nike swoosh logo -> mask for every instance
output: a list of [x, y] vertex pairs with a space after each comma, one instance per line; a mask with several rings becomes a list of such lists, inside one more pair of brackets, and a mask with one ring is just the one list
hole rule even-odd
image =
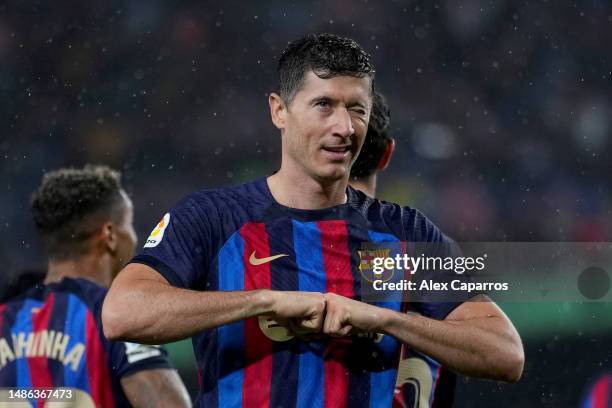
[[250, 256], [249, 260], [250, 264], [256, 266], [264, 264], [275, 260], [282, 257], [289, 256], [288, 254], [280, 254], [262, 258], [256, 258], [255, 255], [255, 251], [253, 251]]

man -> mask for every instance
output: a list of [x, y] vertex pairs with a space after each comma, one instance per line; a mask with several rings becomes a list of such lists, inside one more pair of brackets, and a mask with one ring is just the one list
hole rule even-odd
[[612, 407], [612, 373], [608, 372], [598, 377], [596, 381], [588, 387], [587, 392], [582, 401], [581, 408], [607, 408]]
[[[361, 302], [357, 250], [364, 241], [443, 241], [445, 236], [418, 211], [371, 199], [348, 187], [349, 172], [365, 139], [372, 101], [374, 70], [367, 54], [352, 40], [328, 34], [309, 35], [288, 45], [279, 60], [280, 93], [270, 93], [269, 102], [272, 120], [281, 133], [282, 157], [280, 170], [272, 176], [238, 186], [194, 193], [164, 216], [147, 241], [144, 250], [119, 275], [113, 283], [103, 309], [104, 330], [109, 338], [156, 343], [194, 336], [194, 347], [203, 381], [197, 404], [208, 407], [267, 406], [390, 406], [393, 395], [400, 341], [431, 356], [447, 366], [462, 373], [516, 382], [522, 372], [523, 354], [520, 339], [510, 322], [496, 306], [488, 302], [439, 303], [423, 305], [423, 315], [400, 313], [401, 303], [392, 303], [392, 309]], [[384, 333], [383, 338], [346, 336], [354, 333]]]
[[[26, 389], [69, 387], [73, 389], [73, 406], [84, 407], [95, 406], [116, 407], [190, 406], [189, 397], [181, 380], [166, 358], [164, 350], [158, 347], [119, 342], [109, 342], [103, 335], [101, 328], [101, 311], [103, 298], [112, 280], [128, 259], [133, 255], [136, 239], [132, 223], [132, 203], [120, 184], [120, 174], [107, 167], [87, 166], [82, 169], [62, 169], [46, 174], [41, 185], [32, 197], [31, 208], [35, 223], [49, 256], [48, 267], [44, 281], [0, 307], [0, 387], [10, 387], [17, 391]], [[40, 400], [37, 406], [42, 406], [44, 400]]]
[[395, 140], [389, 136], [390, 118], [390, 110], [384, 97], [378, 92], [374, 92], [373, 96], [371, 114], [369, 120], [367, 134], [361, 151], [350, 171], [350, 180], [349, 185], [356, 189], [360, 190], [370, 197], [376, 197], [377, 179], [377, 173], [385, 169], [390, 162], [391, 157], [395, 149]]
[[[400, 360], [393, 403], [393, 407], [433, 407], [438, 408], [452, 406], [454, 396], [456, 377], [454, 373], [444, 368], [435, 360], [412, 349], [401, 345]], [[366, 137], [359, 156], [351, 168], [349, 185], [354, 188], [360, 190], [371, 197], [376, 197], [377, 174], [388, 166], [395, 148], [395, 140], [389, 135], [390, 121], [390, 110], [383, 96], [375, 91]]]

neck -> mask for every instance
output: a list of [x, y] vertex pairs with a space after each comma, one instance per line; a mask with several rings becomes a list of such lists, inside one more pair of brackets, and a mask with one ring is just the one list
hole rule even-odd
[[268, 185], [275, 200], [282, 205], [293, 208], [309, 210], [314, 209], [321, 209], [345, 203], [347, 199], [346, 190], [348, 183], [348, 177], [330, 181], [324, 180], [318, 180], [304, 173], [304, 170], [299, 170], [283, 164], [278, 172], [267, 178]]
[[361, 191], [370, 197], [374, 198], [376, 193], [377, 181], [376, 177], [373, 175], [368, 177], [356, 179], [351, 179], [350, 184], [353, 188]]
[[61, 260], [49, 259], [47, 273], [44, 283], [47, 284], [60, 281], [64, 278], [82, 278], [90, 280], [104, 287], [109, 287], [111, 283], [113, 274], [112, 275], [111, 261], [105, 256], [101, 257], [95, 255], [90, 254], [74, 259]]

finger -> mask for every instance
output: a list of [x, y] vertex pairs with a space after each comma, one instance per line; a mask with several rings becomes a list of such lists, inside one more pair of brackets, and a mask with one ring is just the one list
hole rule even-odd
[[311, 308], [310, 314], [306, 316], [296, 320], [300, 325], [304, 329], [308, 330], [310, 332], [316, 332], [321, 331], [324, 322], [326, 306], [322, 296], [317, 297], [315, 307], [313, 311]]
[[330, 306], [328, 303], [328, 307], [325, 317], [323, 323], [323, 333], [328, 334], [332, 331], [333, 325], [333, 321], [335, 317], [335, 314], [332, 307], [331, 309], [329, 306]]
[[325, 317], [327, 310], [327, 301], [324, 295], [318, 293], [317, 302], [318, 302], [317, 307], [314, 312], [310, 317], [311, 325], [312, 329], [317, 331], [321, 331], [324, 323]]
[[301, 319], [291, 319], [288, 321], [290, 329], [294, 332], [299, 335], [302, 335], [310, 333], [314, 330], [308, 327], [307, 322], [308, 321], [304, 321]]
[[344, 337], [348, 336], [353, 328], [352, 326], [348, 325], [345, 326], [339, 329], [338, 333], [338, 337]]
[[313, 331], [321, 331], [322, 328], [324, 323], [325, 318], [325, 314], [324, 309], [310, 317], [309, 322], [308, 322]]
[[328, 335], [336, 337], [338, 333], [342, 326], [341, 324], [340, 315], [336, 311], [332, 311], [332, 313], [327, 313], [324, 323], [324, 328], [323, 332]]

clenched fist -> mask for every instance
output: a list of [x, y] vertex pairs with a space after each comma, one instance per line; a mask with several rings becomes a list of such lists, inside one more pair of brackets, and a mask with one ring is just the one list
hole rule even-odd
[[333, 293], [326, 293], [326, 312], [323, 327], [323, 333], [335, 337], [341, 337], [358, 333], [373, 333], [381, 331], [381, 325], [384, 312], [384, 309], [355, 300]]
[[325, 316], [326, 306], [326, 298], [322, 293], [316, 292], [280, 291], [270, 291], [268, 296], [271, 296], [272, 304], [270, 316], [279, 324], [289, 329], [296, 335], [300, 335], [321, 332]]

